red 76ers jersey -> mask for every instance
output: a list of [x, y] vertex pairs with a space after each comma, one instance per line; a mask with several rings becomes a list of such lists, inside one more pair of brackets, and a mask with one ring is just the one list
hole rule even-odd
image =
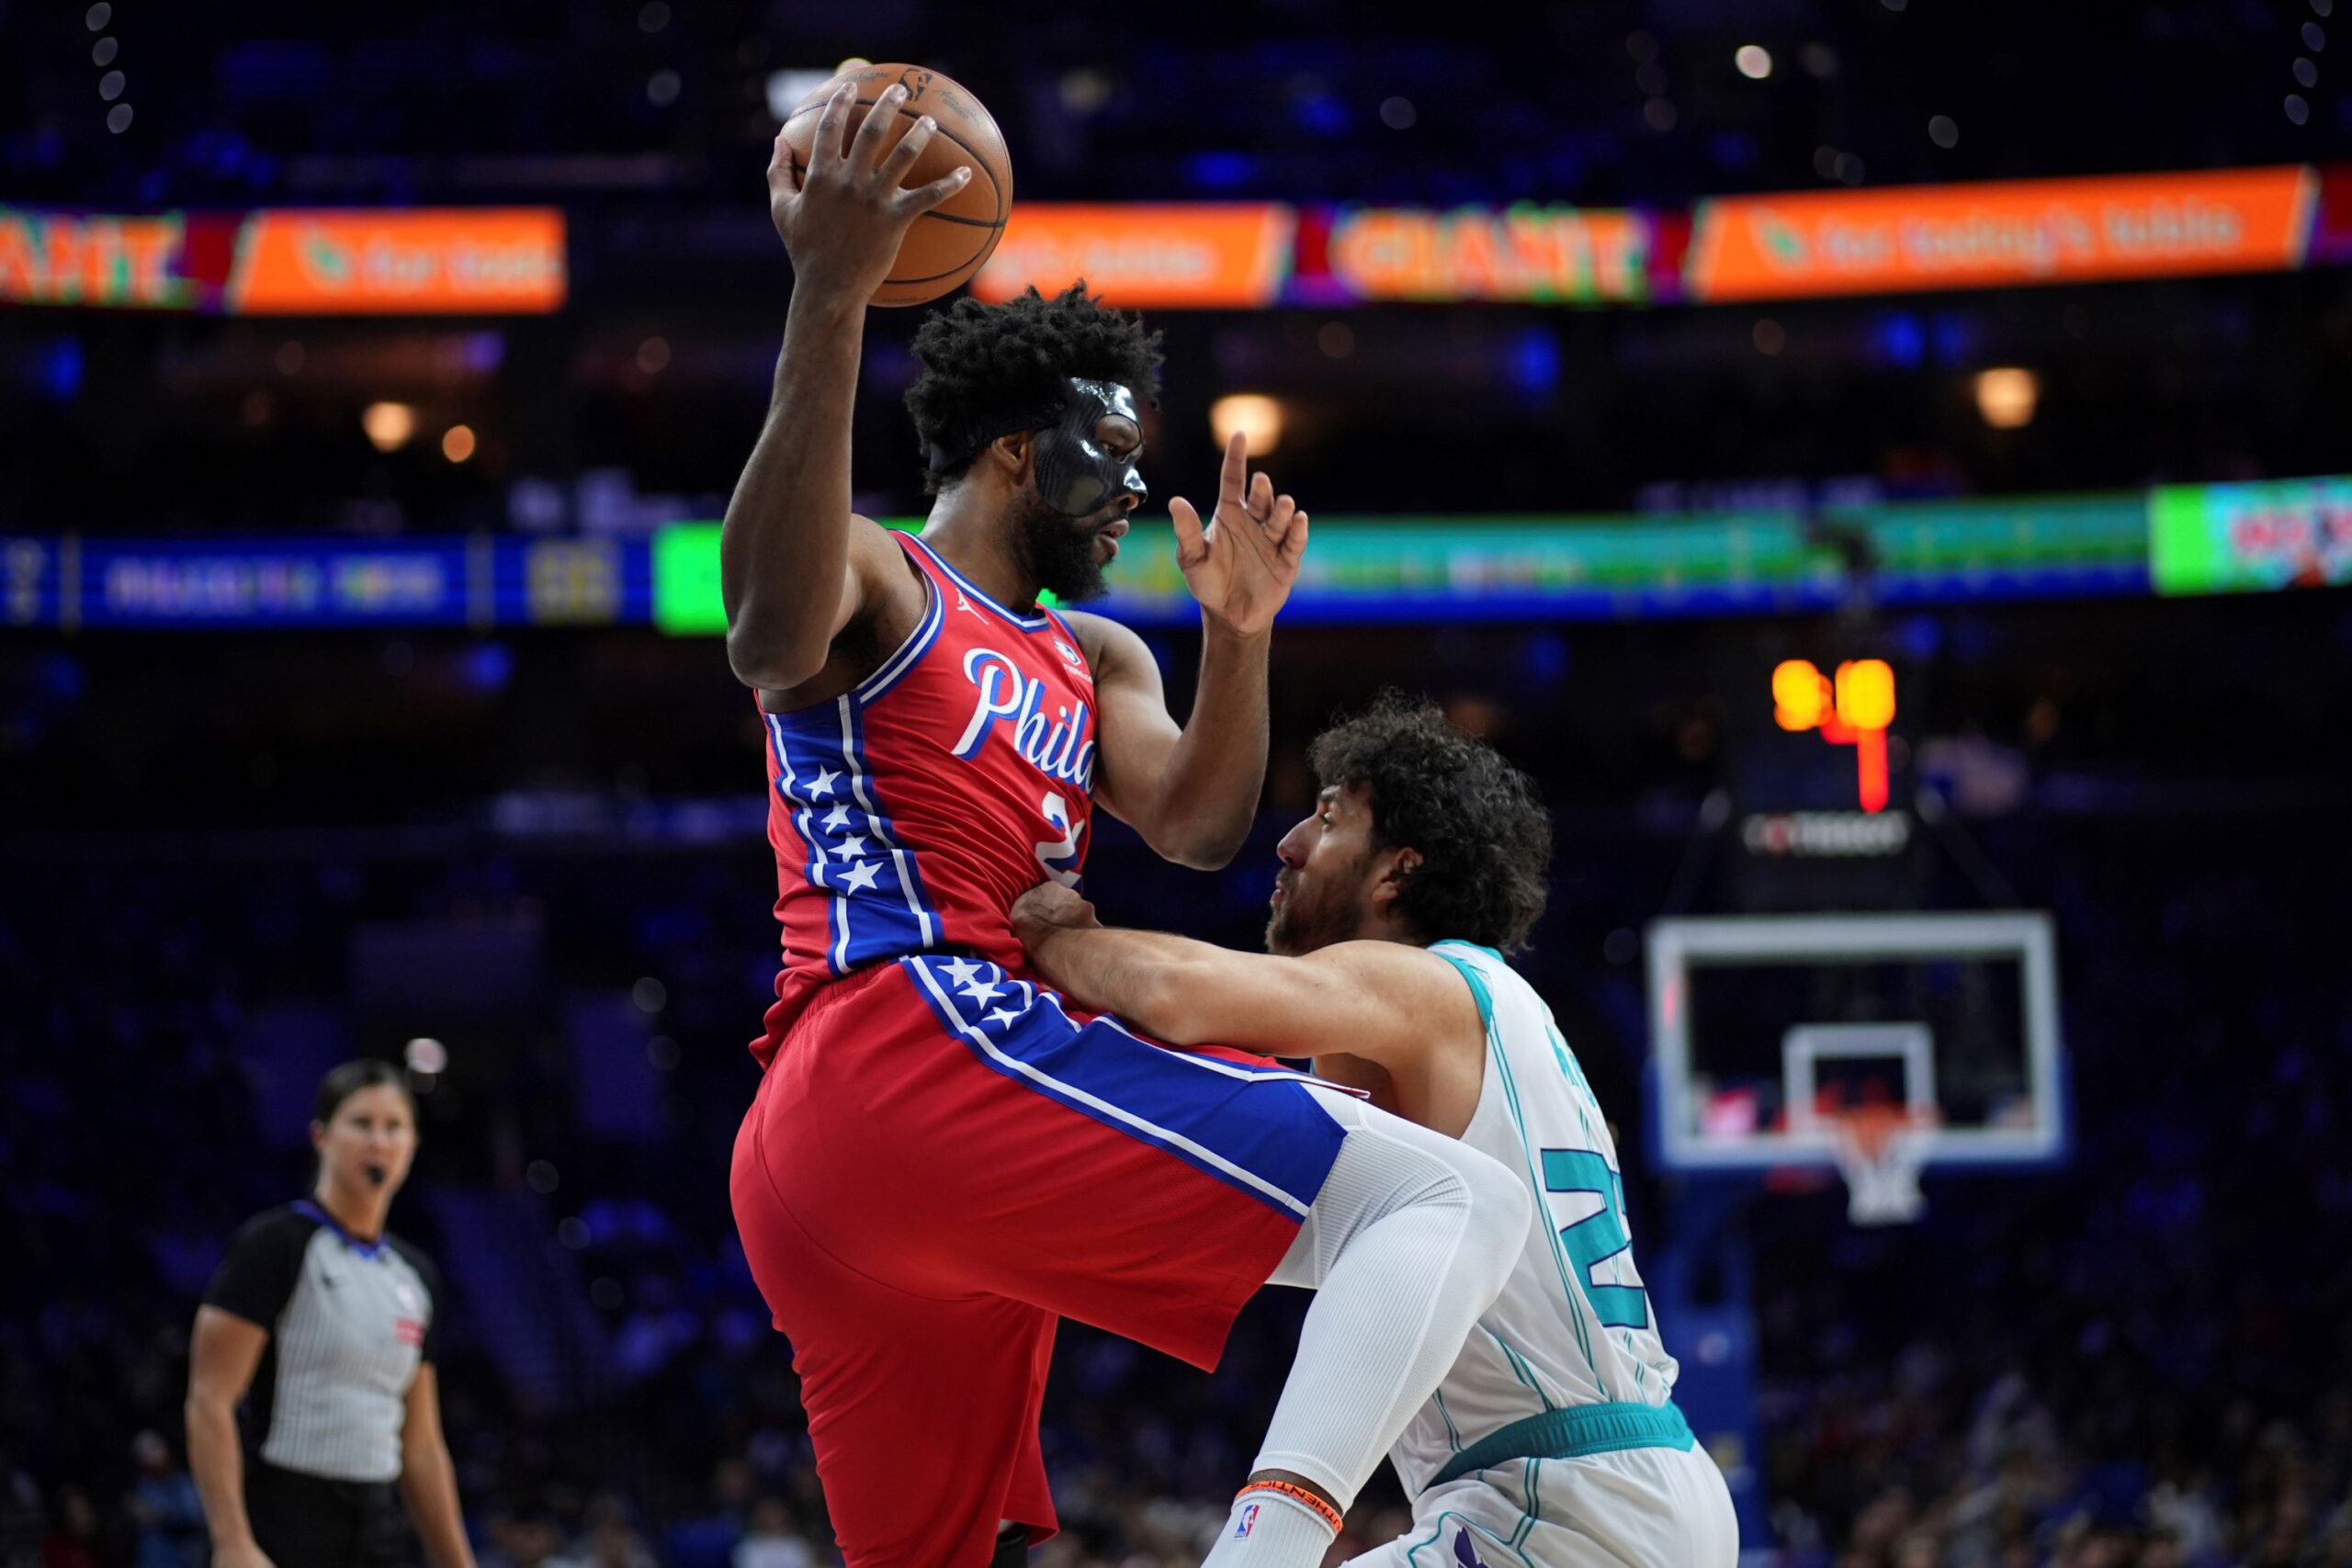
[[1096, 761], [1094, 680], [1069, 624], [1050, 611], [1020, 615], [995, 603], [917, 538], [894, 534], [928, 584], [928, 606], [911, 637], [855, 689], [832, 701], [786, 714], [764, 714], [770, 788], [768, 836], [777, 860], [784, 961], [764, 1038], [752, 1046], [763, 1065], [809, 998], [831, 978], [913, 953], [957, 948], [1012, 970], [1023, 958], [1009, 930], [1009, 906], [1046, 876], [1076, 886], [1083, 862]]

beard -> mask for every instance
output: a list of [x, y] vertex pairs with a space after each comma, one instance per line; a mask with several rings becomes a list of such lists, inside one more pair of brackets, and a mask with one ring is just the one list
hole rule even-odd
[[1363, 911], [1351, 901], [1351, 893], [1361, 886], [1362, 863], [1358, 863], [1355, 875], [1295, 880], [1287, 886], [1283, 901], [1272, 910], [1265, 931], [1266, 951], [1277, 956], [1299, 956], [1352, 938], [1362, 924]]
[[1021, 561], [1034, 583], [1063, 603], [1078, 603], [1098, 597], [1105, 592], [1103, 564], [1096, 556], [1096, 541], [1103, 523], [1091, 519], [1073, 519], [1048, 505], [1032, 488], [1023, 491], [1014, 502], [1012, 530]]

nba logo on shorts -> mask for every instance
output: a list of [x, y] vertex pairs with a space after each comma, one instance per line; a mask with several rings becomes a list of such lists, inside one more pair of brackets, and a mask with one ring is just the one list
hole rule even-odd
[[1240, 1514], [1233, 1540], [1246, 1538], [1251, 1533], [1261, 1506], [1254, 1502], [1246, 1506]]

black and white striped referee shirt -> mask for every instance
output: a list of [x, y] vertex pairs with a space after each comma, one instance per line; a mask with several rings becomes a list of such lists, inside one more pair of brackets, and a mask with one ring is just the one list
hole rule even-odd
[[406, 1393], [422, 1363], [435, 1359], [442, 1290], [437, 1269], [421, 1251], [389, 1233], [372, 1242], [353, 1236], [319, 1205], [305, 1200], [261, 1213], [240, 1229], [208, 1288], [203, 1302], [257, 1325], [271, 1333], [251, 1388], [242, 1425], [246, 1452], [275, 1467], [338, 1481], [387, 1483], [400, 1476]]

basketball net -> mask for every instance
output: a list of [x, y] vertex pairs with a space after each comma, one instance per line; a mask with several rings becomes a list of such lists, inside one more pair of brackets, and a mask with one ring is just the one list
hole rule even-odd
[[1829, 1134], [1837, 1164], [1849, 1190], [1849, 1222], [1858, 1226], [1877, 1226], [1914, 1222], [1924, 1213], [1925, 1201], [1918, 1184], [1935, 1120], [1932, 1112], [1883, 1104], [1864, 1104], [1818, 1111], [1817, 1117]]

